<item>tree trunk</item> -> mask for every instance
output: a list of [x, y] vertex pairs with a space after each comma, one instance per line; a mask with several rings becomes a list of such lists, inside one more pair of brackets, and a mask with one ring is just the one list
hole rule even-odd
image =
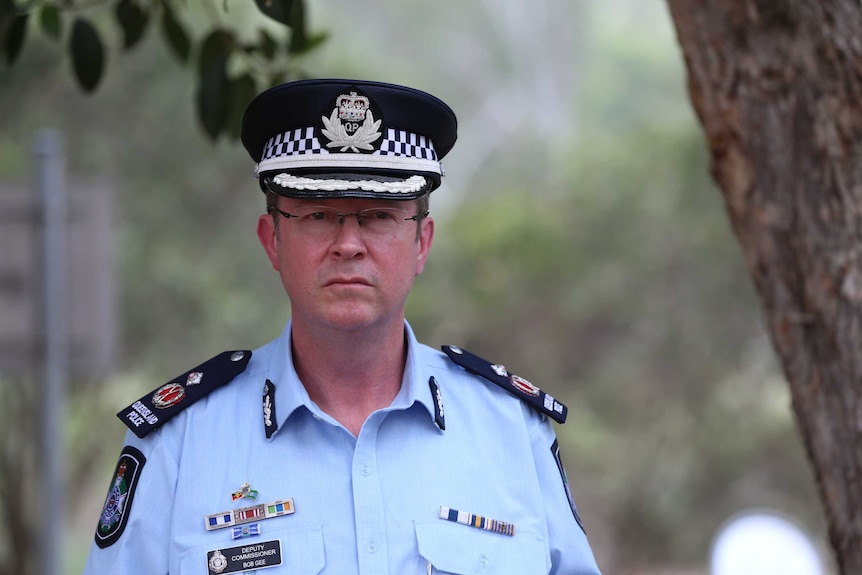
[[687, 66], [690, 97], [704, 129], [712, 160], [711, 171], [722, 191], [729, 216], [757, 290], [771, 338], [789, 382], [795, 414], [816, 479], [837, 563], [842, 575], [862, 574], [862, 4], [857, 0], [667, 0]]

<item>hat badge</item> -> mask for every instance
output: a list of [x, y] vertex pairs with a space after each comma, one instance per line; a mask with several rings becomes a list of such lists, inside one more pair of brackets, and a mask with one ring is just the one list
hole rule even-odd
[[374, 120], [369, 98], [354, 91], [339, 95], [336, 99], [336, 105], [329, 118], [321, 116], [324, 127], [320, 132], [331, 141], [325, 145], [329, 148], [339, 148], [341, 152], [351, 151], [357, 153], [361, 150], [370, 151], [374, 150], [372, 143], [380, 138], [381, 134], [378, 130], [381, 124], [381, 120]]

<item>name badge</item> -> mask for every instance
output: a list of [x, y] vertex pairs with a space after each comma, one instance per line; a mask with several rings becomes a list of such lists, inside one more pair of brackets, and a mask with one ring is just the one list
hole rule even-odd
[[207, 558], [208, 574], [217, 575], [254, 570], [277, 566], [282, 563], [280, 540], [272, 540], [259, 543], [215, 550], [207, 552]]

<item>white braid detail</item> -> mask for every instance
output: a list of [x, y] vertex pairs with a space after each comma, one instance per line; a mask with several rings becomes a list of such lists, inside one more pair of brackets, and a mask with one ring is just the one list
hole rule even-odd
[[324, 180], [300, 177], [282, 173], [273, 177], [273, 182], [283, 187], [300, 190], [323, 191], [342, 191], [359, 189], [379, 193], [386, 193], [405, 194], [417, 192], [426, 185], [426, 179], [422, 176], [414, 175], [402, 181], [383, 182], [374, 180]]

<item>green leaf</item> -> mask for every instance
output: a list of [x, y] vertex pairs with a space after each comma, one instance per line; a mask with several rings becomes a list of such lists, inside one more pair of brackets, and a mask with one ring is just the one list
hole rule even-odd
[[55, 5], [45, 5], [40, 12], [40, 22], [42, 30], [46, 33], [47, 36], [55, 40], [59, 40], [61, 36], [62, 26], [62, 16], [59, 8]]
[[284, 25], [290, 25], [292, 8], [295, 0], [255, 0], [256, 5], [262, 13]]
[[188, 62], [191, 50], [191, 42], [188, 34], [185, 29], [176, 18], [168, 2], [163, 2], [162, 25], [162, 29], [167, 43], [179, 60], [183, 63]]
[[307, 41], [305, 9], [303, 0], [297, 0], [293, 5], [290, 17], [291, 36], [289, 48], [289, 53], [294, 54], [304, 53], [307, 49]]
[[2, 46], [7, 65], [12, 65], [20, 54], [26, 35], [28, 14], [24, 13], [17, 16], [10, 22], [6, 31]]
[[257, 93], [256, 83], [250, 74], [246, 74], [230, 82], [230, 99], [229, 112], [226, 119], [226, 130], [229, 137], [234, 140], [238, 139], [240, 135], [241, 122], [245, 109], [250, 101], [254, 98]]
[[103, 44], [95, 27], [88, 21], [82, 18], [77, 18], [73, 25], [69, 51], [72, 59], [73, 69], [77, 80], [82, 89], [87, 92], [92, 92], [98, 84], [103, 74], [105, 61], [105, 53]]
[[199, 81], [196, 101], [199, 119], [205, 131], [214, 141], [224, 129], [227, 122], [230, 106], [231, 88], [230, 81], [227, 75], [227, 65], [228, 59], [235, 45], [235, 37], [230, 33], [223, 30], [215, 30], [209, 34], [202, 44], [198, 69], [199, 75]]
[[115, 14], [123, 32], [123, 47], [127, 50], [136, 45], [142, 38], [149, 20], [149, 14], [134, 0], [121, 0], [116, 6]]
[[259, 46], [260, 50], [267, 60], [272, 60], [277, 52], [277, 44], [270, 34], [267, 33], [264, 29], [260, 29], [260, 39]]

